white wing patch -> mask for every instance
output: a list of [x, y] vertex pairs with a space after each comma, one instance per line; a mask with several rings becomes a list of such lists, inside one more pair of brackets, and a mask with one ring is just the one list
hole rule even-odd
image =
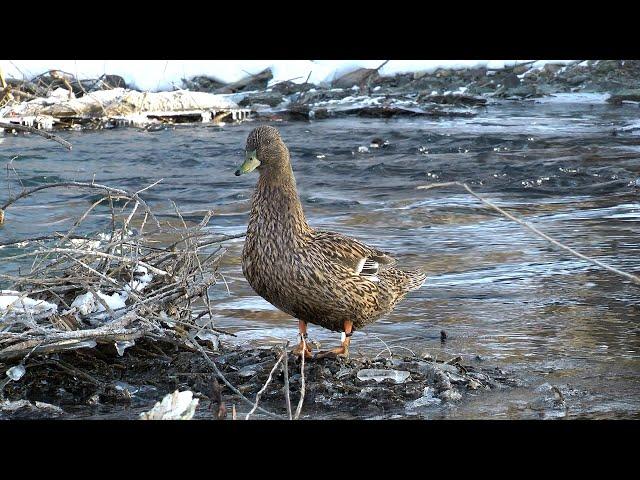
[[361, 259], [355, 269], [355, 273], [373, 282], [379, 282], [379, 278], [377, 275], [379, 267], [379, 263], [365, 257]]

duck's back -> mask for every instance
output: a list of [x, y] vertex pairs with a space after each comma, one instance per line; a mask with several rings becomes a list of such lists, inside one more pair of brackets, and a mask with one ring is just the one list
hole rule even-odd
[[426, 276], [420, 272], [406, 272], [392, 267], [394, 260], [387, 254], [348, 237], [332, 232], [309, 230], [294, 241], [264, 234], [259, 227], [248, 237], [243, 252], [243, 273], [254, 290], [273, 305], [296, 318], [340, 332], [345, 321], [352, 321], [355, 328], [360, 328], [392, 310], [397, 302], [410, 291], [420, 286]]

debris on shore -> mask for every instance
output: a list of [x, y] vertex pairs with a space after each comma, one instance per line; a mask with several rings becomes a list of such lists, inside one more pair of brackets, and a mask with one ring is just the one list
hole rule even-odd
[[178, 91], [170, 92], [144, 93], [122, 88], [117, 88], [89, 93], [78, 98], [68, 96], [69, 92], [63, 88], [58, 88], [45, 97], [38, 97], [25, 102], [11, 103], [0, 109], [0, 127], [10, 130], [12, 124], [28, 126], [46, 130], [75, 129], [100, 129], [127, 126], [143, 127], [151, 125], [185, 123], [208, 123], [219, 124], [225, 121], [239, 121], [249, 118], [250, 111], [221, 96], [202, 92]]
[[450, 117], [470, 117], [492, 103], [507, 101], [534, 101], [539, 98], [570, 93], [607, 93], [607, 102], [613, 105], [638, 102], [640, 87], [640, 61], [626, 60], [589, 60], [574, 62], [566, 65], [549, 63], [539, 66], [533, 61], [497, 69], [481, 68], [452, 69], [440, 68], [434, 71], [402, 73], [391, 76], [382, 75], [378, 69], [358, 69], [344, 74], [325, 84], [298, 83], [288, 80], [274, 83], [270, 68], [229, 84], [209, 76], [198, 76], [182, 80], [182, 88], [169, 92], [139, 92], [132, 89], [118, 75], [106, 75], [94, 80], [80, 80], [65, 72], [48, 71], [30, 80], [0, 79], [0, 129], [11, 131], [11, 123], [43, 129], [96, 129], [129, 126], [138, 127], [182, 123], [214, 123], [241, 121], [250, 118], [271, 121], [307, 121], [346, 116], [385, 118], [401, 116]]
[[[208, 360], [192, 345], [180, 344], [162, 339], [143, 338], [120, 356], [108, 345], [37, 356], [22, 379], [5, 385], [3, 394], [13, 402], [0, 409], [0, 418], [14, 418], [14, 412], [20, 407], [20, 418], [51, 416], [71, 419], [81, 412], [84, 417], [147, 419], [221, 419], [220, 410], [236, 410], [243, 419], [262, 390], [257, 410], [250, 418], [265, 419], [287, 419], [287, 400], [297, 404], [303, 391], [300, 359], [288, 352], [286, 376], [283, 363], [272, 373], [273, 367], [282, 355], [282, 347], [260, 347], [234, 346], [221, 341], [216, 352], [207, 351]], [[467, 397], [523, 385], [514, 375], [497, 368], [484, 367], [472, 360], [466, 361], [458, 357], [445, 361], [427, 355], [417, 356], [311, 360], [305, 362], [304, 394], [301, 419], [326, 418], [357, 419], [410, 417], [419, 418], [435, 414], [465, 401]], [[215, 387], [220, 378], [209, 362], [213, 362], [235, 391], [225, 386]], [[26, 408], [25, 399], [54, 405], [47, 409]], [[271, 373], [273, 379], [264, 388]]]

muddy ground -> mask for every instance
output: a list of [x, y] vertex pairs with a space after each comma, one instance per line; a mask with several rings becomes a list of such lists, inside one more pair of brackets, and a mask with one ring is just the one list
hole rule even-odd
[[[216, 419], [220, 410], [215, 391], [215, 372], [199, 351], [190, 351], [172, 344], [146, 340], [118, 355], [113, 346], [107, 345], [32, 358], [27, 363], [26, 373], [21, 379], [7, 383], [3, 389], [4, 403], [0, 404], [0, 419], [70, 418], [137, 419], [140, 413], [149, 409], [165, 395], [176, 390], [191, 390], [200, 401], [194, 418]], [[496, 389], [516, 388], [521, 382], [511, 374], [496, 367], [482, 365], [482, 360], [467, 361], [460, 358], [436, 359], [426, 354], [421, 356], [336, 359], [306, 360], [305, 365], [305, 395], [300, 418], [366, 419], [411, 417], [416, 418]], [[282, 352], [281, 347], [266, 347], [254, 349], [221, 345], [220, 351], [212, 356], [225, 378], [252, 402], [265, 383], [272, 369]], [[278, 367], [270, 384], [261, 396], [259, 406], [281, 418], [288, 418], [284, 389], [284, 369]], [[220, 381], [222, 399], [227, 419], [244, 419], [251, 407]], [[300, 397], [301, 386], [300, 359], [289, 352], [288, 363], [291, 406], [294, 414]], [[251, 418], [276, 418], [257, 411]]]

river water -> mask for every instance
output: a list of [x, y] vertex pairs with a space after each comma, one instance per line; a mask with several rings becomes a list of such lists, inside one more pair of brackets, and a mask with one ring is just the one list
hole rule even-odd
[[[521, 387], [474, 393], [455, 406], [436, 407], [422, 414], [428, 418], [634, 418], [640, 417], [640, 287], [561, 251], [484, 206], [461, 189], [415, 190], [418, 185], [456, 180], [468, 182], [477, 192], [575, 249], [625, 271], [640, 274], [640, 131], [621, 128], [638, 123], [639, 105], [608, 106], [595, 96], [561, 101], [507, 102], [488, 106], [473, 118], [333, 119], [311, 122], [275, 122], [289, 148], [305, 212], [312, 226], [339, 231], [393, 253], [401, 266], [425, 268], [431, 276], [420, 290], [412, 293], [390, 314], [352, 337], [352, 355], [390, 355], [402, 356], [406, 349], [447, 359], [458, 355], [478, 365], [500, 367], [521, 379]], [[162, 183], [142, 195], [156, 210], [172, 216], [174, 200], [187, 220], [200, 221], [206, 210], [214, 209], [210, 230], [224, 234], [241, 233], [246, 225], [255, 175], [236, 177], [232, 174], [243, 159], [244, 141], [255, 122], [238, 125], [173, 128], [151, 132], [132, 129], [60, 133], [75, 146], [69, 153], [54, 143], [32, 136], [4, 137], [0, 150], [3, 164], [18, 154], [12, 163], [25, 186], [64, 180], [89, 180], [135, 191], [162, 178]], [[240, 265], [241, 239], [228, 242], [229, 249], [220, 270], [225, 280], [211, 289], [217, 325], [237, 333], [235, 342], [261, 344], [296, 340], [297, 322], [255, 295], [242, 276]], [[55, 230], [66, 230], [94, 199], [75, 191], [47, 190], [8, 209], [6, 225], [0, 229], [2, 239], [19, 239]], [[309, 335], [327, 347], [339, 343], [339, 336], [311, 325]], [[2, 180], [2, 198], [21, 187], [10, 169]], [[554, 408], [552, 386], [562, 391], [567, 408]], [[375, 137], [389, 142], [386, 147], [362, 151]], [[104, 227], [110, 215], [106, 207], [96, 218]], [[15, 249], [4, 248], [0, 256], [17, 253]], [[16, 267], [0, 262], [0, 272]], [[447, 342], [440, 342], [440, 330], [446, 330]]]

